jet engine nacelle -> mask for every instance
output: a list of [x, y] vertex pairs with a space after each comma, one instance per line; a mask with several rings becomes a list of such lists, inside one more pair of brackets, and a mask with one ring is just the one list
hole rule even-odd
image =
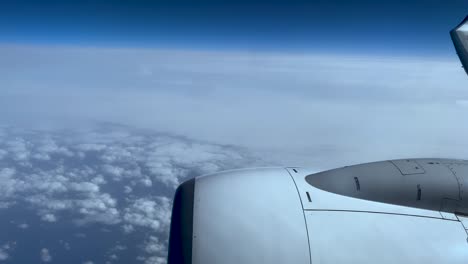
[[318, 173], [304, 168], [265, 168], [229, 171], [196, 178], [183, 183], [177, 190], [174, 200], [169, 246], [168, 264], [185, 263], [203, 264], [220, 263], [226, 264], [293, 263], [297, 264], [382, 263], [468, 263], [468, 245], [467, 238], [468, 218], [468, 161], [441, 159], [408, 159], [378, 162], [351, 166]]

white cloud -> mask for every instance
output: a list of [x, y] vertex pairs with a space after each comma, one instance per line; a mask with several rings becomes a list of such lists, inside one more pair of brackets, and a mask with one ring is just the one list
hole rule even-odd
[[[108, 190], [109, 180], [119, 178], [124, 188], [120, 189], [123, 195], [130, 193], [137, 184], [146, 188], [152, 188], [156, 186], [167, 185], [173, 190], [180, 181], [186, 178], [223, 169], [228, 169], [252, 163], [251, 156], [242, 150], [226, 146], [191, 141], [187, 139], [165, 135], [152, 135], [145, 132], [134, 132], [124, 127], [112, 128], [108, 130], [93, 130], [78, 134], [66, 134], [15, 129], [4, 129], [6, 146], [29, 146], [31, 159], [11, 161], [11, 167], [0, 168], [0, 195], [4, 196], [2, 207], [9, 206], [18, 200], [26, 201], [35, 207], [44, 221], [57, 221], [57, 212], [65, 210], [80, 214], [83, 218], [77, 222], [81, 223], [98, 222], [112, 224], [120, 223], [124, 214], [128, 219], [147, 214], [144, 218], [156, 217], [159, 222], [164, 219], [153, 211], [147, 210], [153, 206], [166, 211], [170, 206], [167, 198], [159, 197], [153, 201], [140, 199], [118, 202], [114, 195], [120, 196], [119, 191], [111, 189], [112, 193], [103, 192], [103, 188]], [[96, 152], [92, 162], [81, 163], [75, 159], [75, 153], [83, 150], [83, 146], [88, 149], [98, 149], [106, 151]], [[50, 160], [35, 161], [33, 155], [42, 152], [55, 153]], [[115, 159], [100, 159], [109, 153], [119, 153]], [[31, 167], [26, 168], [22, 167], [23, 162], [31, 163]], [[157, 226], [157, 222], [143, 226]], [[71, 155], [59, 150], [67, 149]], [[129, 140], [123, 143], [122, 138]], [[17, 154], [11, 153], [12, 158]]]
[[29, 157], [30, 153], [29, 146], [28, 146], [30, 143], [26, 141], [21, 138], [16, 138], [16, 139], [9, 141], [6, 144], [7, 149], [8, 147], [9, 152], [13, 154], [13, 158], [20, 161], [23, 160], [27, 160]]
[[52, 260], [52, 256], [50, 254], [48, 249], [47, 248], [43, 248], [42, 250], [41, 248], [40, 254], [40, 258], [42, 261], [43, 262], [51, 262]]
[[124, 188], [124, 192], [127, 193], [127, 194], [132, 192], [132, 188], [129, 186], [125, 186]]
[[[30, 195], [32, 196], [22, 198], [26, 201], [31, 204], [36, 208], [42, 211], [48, 212], [49, 211], [58, 211], [65, 210], [69, 209], [73, 207], [73, 201], [69, 200], [61, 199], [55, 199], [49, 196], [43, 195]], [[47, 213], [43, 213], [43, 215], [45, 214]]]
[[50, 156], [48, 154], [44, 153], [36, 153], [31, 156], [34, 158], [40, 160], [50, 160]]
[[122, 227], [123, 230], [126, 234], [131, 233], [135, 230], [134, 226], [129, 224], [124, 224]]
[[120, 180], [125, 170], [122, 168], [115, 166], [107, 164], [103, 165], [103, 170], [106, 174], [107, 173], [112, 176], [113, 179]]
[[150, 256], [144, 259], [146, 264], [165, 264], [167, 259], [167, 246], [166, 242], [160, 241], [159, 237], [151, 236], [147, 239], [146, 239], [144, 247], [144, 251]]
[[9, 257], [8, 253], [6, 252], [2, 249], [0, 249], [0, 261], [4, 261], [8, 259]]
[[2, 177], [2, 179], [7, 180], [11, 178], [15, 173], [15, 169], [9, 168], [2, 168], [2, 170], [0, 170], [0, 177]]
[[166, 244], [161, 243], [159, 239], [157, 237], [151, 236], [150, 236], [145, 246], [145, 251], [149, 254], [156, 255], [154, 254], [163, 255], [163, 256], [167, 253], [167, 249], [165, 245]]
[[5, 261], [7, 261], [9, 258], [10, 260], [10, 252], [14, 250], [16, 246], [16, 242], [14, 241], [10, 241], [0, 246], [0, 262]]
[[116, 245], [114, 248], [115, 251], [122, 251], [127, 249], [127, 247], [122, 245]]
[[87, 143], [83, 143], [85, 144], [79, 144], [77, 147], [77, 149], [84, 151], [101, 151], [105, 149], [106, 147], [105, 145], [101, 144]]
[[113, 147], [108, 147], [101, 157], [104, 161], [109, 162], [115, 162], [121, 160], [125, 160], [132, 159], [132, 155], [131, 152], [124, 148], [119, 146], [111, 146]]
[[[16, 177], [16, 169], [12, 168], [4, 168], [0, 169], [0, 197], [8, 198], [9, 197], [14, 196], [17, 192], [25, 187], [26, 183]], [[2, 201], [2, 205], [5, 207], [8, 207], [8, 205], [13, 203], [16, 201]]]
[[4, 261], [8, 259], [9, 257], [9, 255], [5, 248], [1, 247], [3, 248], [0, 248], [0, 261]]
[[89, 182], [81, 182], [79, 183], [70, 183], [69, 185], [69, 189], [73, 191], [88, 193], [98, 193], [99, 191], [99, 186], [96, 184]]
[[234, 149], [228, 149], [223, 146], [182, 141], [168, 142], [163, 139], [150, 144], [145, 164], [151, 173], [152, 178], [174, 188], [179, 184], [181, 179], [187, 178], [194, 170], [197, 175], [201, 175], [220, 170], [224, 166], [223, 162], [234, 164], [241, 160], [245, 161], [242, 151]]
[[166, 264], [166, 258], [162, 257], [152, 256], [150, 257], [145, 260], [145, 264]]
[[[468, 114], [468, 108], [459, 106], [468, 98], [467, 79], [456, 58], [375, 56], [367, 56], [352, 54], [257, 54], [237, 52], [207, 52], [158, 50], [104, 49], [53, 47], [29, 47], [1, 46], [0, 53], [23, 62], [22, 67], [2, 67], [8, 76], [20, 76], [35, 68], [29, 80], [10, 78], [0, 80], [0, 87], [5, 87], [0, 102], [0, 112], [9, 113], [0, 117], [11, 123], [32, 123], [82, 127], [90, 120], [113, 122], [139, 127], [158, 129], [212, 142], [247, 146], [256, 150], [267, 158], [273, 157], [283, 163], [291, 162], [295, 165], [327, 166], [407, 155], [467, 156], [468, 142], [460, 141], [468, 131], [468, 125], [458, 122]], [[124, 133], [110, 135], [106, 142], [98, 133], [90, 136], [92, 142], [82, 142], [81, 150], [75, 154], [86, 159], [101, 152], [107, 153], [97, 157], [108, 163], [131, 159], [140, 151], [128, 149], [139, 139]], [[166, 173], [153, 176], [171, 186], [179, 182], [167, 175], [178, 173], [149, 158], [148, 163], [149, 168], [164, 169]], [[122, 144], [106, 145], [117, 138]], [[62, 60], [63, 55], [74, 59]], [[67, 100], [71, 93], [75, 100]], [[43, 83], [50, 78], [54, 83]], [[324, 150], [318, 158], [318, 150]], [[402, 128], [395, 131], [395, 125]], [[214, 168], [216, 164], [206, 164]]]
[[[170, 222], [172, 193], [177, 183], [191, 177], [217, 170], [237, 168], [252, 163], [251, 155], [244, 150], [232, 147], [194, 141], [189, 139], [146, 131], [137, 131], [124, 127], [101, 128], [79, 133], [53, 130], [37, 131], [25, 129], [7, 128], [3, 130], [3, 139], [0, 143], [0, 149], [12, 142], [23, 142], [30, 153], [23, 159], [16, 159], [16, 152], [8, 152], [1, 162], [0, 175], [0, 211], [20, 204], [27, 210], [32, 210], [44, 222], [57, 222], [73, 224], [79, 229], [85, 225], [108, 225], [99, 229], [114, 232], [112, 228], [116, 228], [124, 234], [141, 232], [154, 234], [149, 238], [142, 240], [140, 245], [121, 245], [107, 252], [107, 257], [114, 255], [121, 259], [118, 251], [129, 246], [137, 247], [145, 262], [157, 263], [165, 259], [167, 247], [167, 239]], [[38, 226], [50, 226], [20, 220], [15, 222], [18, 228], [28, 228], [29, 232]], [[48, 153], [50, 159], [39, 159], [34, 155]], [[70, 244], [63, 242], [60, 248], [64, 250], [71, 250]], [[78, 154], [83, 151], [87, 154], [81, 159]], [[41, 252], [50, 258], [50, 250]], [[3, 256], [9, 256], [8, 251], [2, 250]], [[70, 153], [58, 151], [66, 148]], [[44, 138], [53, 140], [46, 144]], [[88, 150], [83, 150], [83, 145], [87, 146]], [[87, 236], [80, 232], [77, 236]], [[32, 166], [22, 166], [28, 163]]]
[[22, 223], [17, 226], [21, 229], [28, 229], [29, 227], [30, 226], [26, 223]]
[[168, 226], [170, 222], [171, 206], [170, 200], [165, 197], [152, 197], [150, 198], [141, 198], [134, 201], [125, 211], [123, 218], [125, 222], [133, 226], [141, 226], [150, 228], [156, 231], [161, 232], [165, 231]]
[[145, 178], [141, 179], [141, 183], [147, 187], [151, 187], [153, 185], [151, 179], [147, 178], [149, 177], [143, 177]]
[[38, 147], [37, 150], [40, 153], [48, 154], [52, 153], [61, 154], [70, 157], [74, 156], [73, 155], [73, 153], [65, 147], [63, 146], [58, 146], [56, 142], [53, 139], [49, 138], [45, 138]]
[[[60, 225], [67, 224], [78, 224], [70, 228], [77, 237], [86, 237], [87, 228], [93, 225], [101, 225], [98, 230], [107, 230], [111, 232], [121, 232], [122, 246], [137, 251], [142, 257], [142, 262], [153, 263], [165, 261], [170, 218], [172, 193], [176, 183], [204, 172], [234, 168], [243, 164], [251, 164], [251, 155], [243, 150], [228, 146], [221, 146], [166, 134], [162, 135], [151, 130], [137, 131], [124, 127], [109, 127], [82, 132], [74, 132], [55, 130], [37, 130], [5, 128], [0, 143], [0, 149], [4, 148], [10, 140], [16, 142], [25, 142], [30, 154], [24, 159], [16, 159], [16, 153], [8, 152], [0, 162], [0, 194], [1, 200], [0, 209], [22, 205], [21, 210], [31, 211], [39, 216], [38, 220], [52, 223], [60, 221]], [[27, 233], [33, 233], [37, 227], [48, 228], [56, 225], [36, 223], [33, 217], [27, 224], [22, 224], [24, 220], [15, 221], [15, 227], [22, 228], [28, 226]], [[78, 246], [70, 242], [60, 242], [60, 247], [49, 248], [47, 252], [55, 259], [61, 253], [56, 250], [77, 250]], [[140, 245], [127, 244], [123, 237], [132, 231], [133, 235], [152, 234], [151, 238], [142, 237]], [[83, 144], [103, 145], [99, 151], [86, 151], [82, 159], [77, 153], [83, 152]], [[112, 254], [121, 260], [126, 256], [117, 249], [103, 253], [110, 262]], [[116, 175], [110, 174], [106, 167], [120, 168], [119, 182], [115, 181]], [[41, 149], [44, 144], [44, 138], [53, 138], [53, 144], [49, 142], [48, 147]], [[50, 159], [39, 159], [34, 155], [48, 153]], [[68, 149], [73, 155], [54, 151], [58, 149]], [[9, 251], [3, 250], [4, 256], [13, 256]], [[148, 165], [161, 164], [161, 171], [155, 166]], [[187, 152], [179, 157], [179, 152]], [[25, 167], [28, 162], [31, 166]]]
[[48, 213], [46, 214], [45, 214], [40, 218], [44, 221], [49, 222], [56, 222], [57, 220], [56, 216], [54, 214]]
[[32, 174], [28, 175], [27, 179], [25, 182], [25, 189], [35, 189], [43, 192], [52, 194], [53, 193], [62, 193], [68, 190], [66, 186], [68, 182], [67, 178], [61, 175], [51, 175], [45, 172], [41, 172], [38, 174]]
[[107, 184], [106, 183], [108, 182], [103, 178], [104, 177], [100, 175], [96, 177], [91, 180], [91, 182], [97, 185]]

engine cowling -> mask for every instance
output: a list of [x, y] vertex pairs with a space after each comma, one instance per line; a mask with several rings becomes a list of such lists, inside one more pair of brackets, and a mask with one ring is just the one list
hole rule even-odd
[[267, 168], [229, 171], [196, 178], [184, 183], [178, 188], [174, 201], [169, 247], [168, 264], [185, 263], [237, 263], [326, 263], [468, 263], [467, 228], [465, 182], [468, 177], [468, 161], [437, 159], [408, 159], [377, 162], [350, 166], [318, 173], [307, 168]]

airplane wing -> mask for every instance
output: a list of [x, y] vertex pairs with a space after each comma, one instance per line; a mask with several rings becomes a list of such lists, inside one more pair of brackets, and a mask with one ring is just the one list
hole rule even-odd
[[464, 68], [466, 73], [468, 74], [468, 15], [458, 26], [451, 31], [450, 32], [451, 37], [455, 47], [457, 54], [459, 57], [463, 67]]

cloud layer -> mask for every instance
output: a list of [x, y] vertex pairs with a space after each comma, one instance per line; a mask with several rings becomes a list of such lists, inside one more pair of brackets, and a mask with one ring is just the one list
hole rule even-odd
[[[101, 227], [100, 233], [112, 228], [120, 237], [123, 244], [115, 245], [100, 256], [110, 263], [118, 263], [123, 251], [130, 247], [137, 247], [133, 261], [139, 260], [148, 263], [164, 263], [167, 249], [167, 238], [170, 221], [173, 194], [177, 185], [188, 178], [221, 170], [264, 164], [244, 149], [202, 142], [155, 132], [130, 129], [122, 126], [104, 125], [98, 128], [85, 131], [36, 131], [8, 127], [0, 129], [0, 148], [4, 154], [0, 159], [0, 199], [5, 215], [13, 215], [14, 210], [32, 212], [34, 216], [12, 219], [11, 223], [21, 232], [36, 233], [35, 229], [52, 224], [56, 226], [67, 225], [75, 227], [61, 235], [61, 250], [69, 250], [77, 247], [76, 243], [70, 243], [70, 237], [81, 237], [87, 239], [91, 234], [87, 227]], [[40, 251], [40, 257], [43, 262], [53, 262], [57, 250], [45, 245]], [[13, 257], [9, 252], [9, 243], [0, 248], [0, 261]], [[18, 240], [18, 249], [25, 243], [14, 237], [2, 236], [0, 244]], [[132, 235], [137, 242], [135, 246], [130, 243]], [[104, 243], [114, 243], [114, 241], [100, 241]]]
[[[289, 54], [133, 49], [1, 46], [0, 85], [2, 92], [0, 100], [1, 121], [16, 125], [82, 127], [86, 123], [98, 121], [114, 122], [135, 127], [153, 128], [212, 142], [245, 146], [260, 152], [267, 159], [273, 158], [282, 164], [303, 165], [326, 168], [380, 159], [427, 156], [462, 158], [467, 155], [468, 144], [464, 140], [468, 127], [462, 120], [467, 116], [468, 82], [455, 54], [451, 58], [372, 56], [356, 54]], [[21, 142], [17, 142], [17, 149], [21, 148]]]

